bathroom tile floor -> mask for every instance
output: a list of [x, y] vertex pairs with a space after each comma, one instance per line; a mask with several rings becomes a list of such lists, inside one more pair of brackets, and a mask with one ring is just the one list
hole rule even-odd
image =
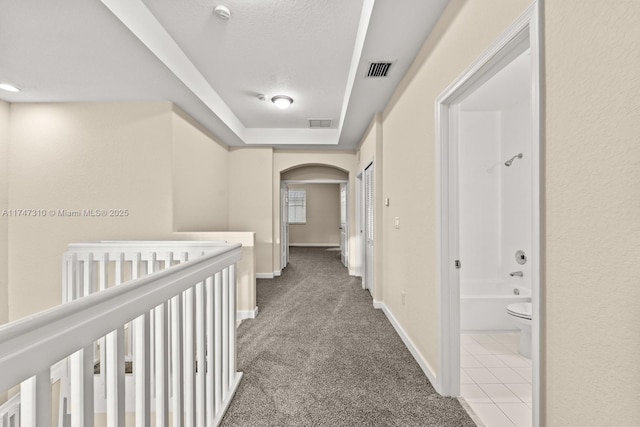
[[508, 333], [461, 333], [461, 352], [460, 387], [462, 396], [486, 427], [528, 427], [532, 425], [532, 367], [531, 360], [518, 355], [519, 332]]

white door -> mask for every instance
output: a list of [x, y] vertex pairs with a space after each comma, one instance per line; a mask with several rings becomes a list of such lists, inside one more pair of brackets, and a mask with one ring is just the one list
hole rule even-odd
[[374, 279], [374, 173], [374, 166], [372, 162], [365, 170], [364, 179], [364, 208], [365, 220], [364, 224], [365, 240], [365, 258], [363, 280], [365, 289], [368, 289], [373, 295]]
[[347, 210], [347, 184], [343, 182], [340, 186], [340, 240], [341, 256], [341, 260], [344, 266], [347, 267], [348, 257], [348, 238], [347, 240], [348, 233]]
[[288, 184], [284, 183], [281, 186], [281, 238], [280, 242], [281, 252], [281, 269], [283, 269], [288, 265], [289, 257], [289, 223], [288, 214], [289, 210], [288, 195]]

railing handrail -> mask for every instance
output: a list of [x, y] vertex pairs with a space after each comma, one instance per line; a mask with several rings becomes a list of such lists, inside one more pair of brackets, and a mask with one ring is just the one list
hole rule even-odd
[[164, 302], [197, 283], [217, 273], [223, 268], [236, 262], [241, 258], [241, 244], [228, 244], [212, 251], [211, 253], [142, 278], [133, 280], [123, 285], [110, 288], [7, 324], [0, 327], [0, 390], [5, 390], [36, 374], [50, 368], [55, 363]]
[[180, 241], [174, 240], [166, 241], [158, 240], [156, 241], [146, 240], [144, 241], [103, 241], [76, 243], [70, 243], [68, 246], [68, 250], [73, 250], [93, 248], [101, 249], [102, 248], [114, 248], [119, 249], [128, 248], [145, 248], [182, 247], [192, 248], [193, 247], [215, 247], [228, 245], [228, 243], [222, 240], [216, 241], [198, 241], [188, 240]]

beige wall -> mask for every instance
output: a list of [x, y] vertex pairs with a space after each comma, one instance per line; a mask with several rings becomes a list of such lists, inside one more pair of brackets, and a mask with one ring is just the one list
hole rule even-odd
[[[313, 151], [280, 151], [276, 150], [273, 154], [273, 174], [272, 178], [273, 186], [273, 213], [272, 217], [273, 225], [273, 268], [275, 273], [281, 271], [280, 260], [280, 193], [281, 173], [297, 166], [308, 165], [320, 165], [336, 167], [349, 173], [349, 199], [350, 206], [354, 206], [355, 184], [355, 176], [354, 172], [357, 165], [356, 154], [351, 152]], [[354, 227], [355, 223], [354, 208], [349, 209], [349, 221], [351, 225], [349, 240], [350, 249], [354, 247]], [[354, 256], [354, 250], [350, 251], [349, 263], [350, 269], [353, 264]]]
[[169, 103], [133, 104], [11, 104], [11, 134], [9, 176], [10, 197], [9, 204], [11, 209], [32, 208], [49, 210], [104, 209], [129, 209], [127, 217], [65, 217], [48, 215], [44, 217], [14, 217], [9, 220], [9, 298], [10, 319], [13, 320], [58, 304], [61, 300], [61, 256], [68, 243], [81, 241], [161, 238], [171, 231], [172, 218], [171, 179], [171, 108]]
[[8, 208], [8, 151], [9, 141], [10, 107], [8, 103], [0, 100], [0, 324], [8, 322], [8, 229], [8, 216], [1, 215], [4, 210]]
[[227, 230], [229, 225], [228, 187], [229, 171], [228, 173], [229, 155], [227, 148], [215, 143], [215, 139], [196, 125], [185, 115], [176, 109], [172, 116], [172, 150], [171, 154], [172, 164], [173, 230], [178, 231], [206, 231]]
[[[438, 291], [439, 281], [437, 269], [437, 215], [436, 198], [434, 106], [436, 98], [522, 13], [529, 4], [528, 0], [509, 1], [497, 0], [478, 2], [458, 1], [454, 0], [448, 6], [436, 28], [423, 47], [410, 71], [399, 87], [384, 113], [382, 128], [383, 140], [382, 151], [384, 162], [382, 166], [383, 197], [390, 197], [390, 206], [383, 210], [382, 220], [384, 248], [383, 259], [383, 301], [437, 375], [439, 371]], [[400, 229], [394, 229], [394, 217], [400, 217]], [[405, 306], [401, 302], [401, 290], [406, 293]]]
[[256, 273], [272, 274], [274, 270], [272, 261], [273, 239], [272, 223], [273, 207], [272, 185], [273, 175], [273, 150], [269, 148], [249, 148], [229, 151], [229, 226], [232, 231], [256, 231]]
[[545, 197], [546, 247], [544, 287], [546, 307], [544, 315], [545, 350], [544, 387], [547, 425], [613, 426], [638, 425], [640, 414], [640, 323], [637, 318], [640, 308], [640, 274], [638, 268], [640, 252], [640, 57], [638, 47], [640, 36], [640, 2], [596, 0], [585, 2], [574, 0], [546, 0], [544, 35], [546, 46], [546, 120]]
[[[11, 137], [8, 182], [11, 189], [9, 208], [34, 208], [56, 211], [56, 216], [10, 218], [8, 224], [9, 251], [8, 296], [9, 318], [13, 320], [58, 304], [61, 299], [61, 256], [68, 243], [99, 240], [180, 239], [187, 235], [173, 233], [175, 224], [179, 231], [228, 231], [228, 216], [234, 212], [228, 202], [230, 154], [168, 103], [129, 103], [119, 104], [12, 104], [11, 109]], [[252, 233], [226, 234], [229, 241], [244, 243], [243, 260], [238, 266], [244, 275], [256, 255]], [[107, 209], [129, 209], [127, 217], [63, 217], [56, 210]], [[240, 276], [238, 309], [249, 310], [255, 308], [254, 279]], [[268, 206], [271, 201], [271, 169], [264, 170], [266, 195], [257, 201]], [[234, 207], [246, 202], [251, 194], [239, 191]], [[263, 248], [270, 250], [270, 229], [262, 232]], [[198, 233], [193, 237], [202, 241], [214, 234]], [[271, 216], [262, 222], [270, 225]], [[250, 226], [241, 231], [254, 231]], [[269, 250], [265, 259], [270, 260]]]
[[327, 244], [340, 245], [340, 184], [313, 184], [299, 185], [291, 184], [288, 189], [304, 189], [306, 192], [306, 224], [290, 224], [289, 229], [289, 241], [290, 245], [301, 244]]

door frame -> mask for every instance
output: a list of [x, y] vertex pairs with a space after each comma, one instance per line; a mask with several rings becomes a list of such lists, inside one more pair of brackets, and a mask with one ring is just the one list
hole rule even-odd
[[439, 321], [440, 373], [436, 385], [440, 394], [447, 396], [459, 396], [460, 372], [460, 293], [459, 270], [453, 265], [459, 254], [458, 225], [458, 191], [457, 174], [458, 170], [457, 115], [459, 102], [494, 75], [523, 51], [522, 47], [525, 42], [531, 52], [532, 104], [532, 209], [532, 254], [530, 258], [532, 279], [532, 315], [533, 415], [533, 427], [539, 427], [542, 401], [540, 384], [541, 340], [542, 333], [541, 324], [542, 301], [541, 297], [542, 233], [541, 215], [542, 201], [541, 197], [542, 181], [541, 159], [543, 143], [542, 137], [541, 56], [540, 8], [536, 0], [494, 43], [491, 47], [436, 99], [436, 177], [438, 181], [439, 265], [440, 280], [439, 293]]
[[[349, 218], [350, 194], [350, 181], [342, 179], [312, 179], [308, 180], [281, 180], [281, 188], [290, 184], [306, 185], [311, 184], [346, 184], [346, 203], [347, 207], [346, 228], [345, 251], [347, 255], [347, 267], [349, 271], [351, 271], [349, 259], [349, 245], [350, 237], [349, 235], [351, 227]], [[286, 236], [286, 242], [281, 232], [281, 252], [285, 246], [288, 254], [289, 242], [289, 232]], [[280, 211], [280, 228], [282, 230], [285, 225], [284, 220], [286, 214]], [[282, 207], [283, 205], [283, 193], [281, 191], [280, 201]], [[281, 270], [284, 268], [282, 265]]]
[[[356, 235], [354, 240], [355, 246], [354, 250], [355, 256], [354, 275], [358, 277], [363, 277], [364, 255], [363, 237], [364, 235], [364, 207], [364, 197], [363, 199], [364, 191], [364, 169], [357, 174], [355, 184], [356, 201], [355, 208], [355, 225]], [[364, 290], [364, 280], [362, 280], [362, 287]]]
[[281, 182], [280, 187], [280, 216], [281, 220], [280, 229], [280, 241], [288, 243], [286, 245], [281, 244], [280, 251], [280, 258], [281, 270], [287, 267], [289, 259], [289, 248], [288, 241], [289, 241], [288, 218], [288, 186], [286, 182]]
[[[341, 259], [343, 265], [349, 269], [349, 236], [350, 232], [349, 221], [349, 182], [344, 182], [339, 185], [340, 195], [340, 229], [341, 239], [340, 237]], [[345, 196], [344, 206], [342, 202], [342, 194], [343, 188]], [[345, 220], [344, 225], [342, 222], [343, 212]]]
[[[361, 171], [362, 179], [361, 193], [362, 203], [361, 223], [363, 232], [361, 235], [361, 243], [362, 251], [361, 255], [362, 263], [362, 285], [363, 289], [368, 289], [371, 295], [375, 305], [375, 288], [376, 284], [375, 275], [375, 258], [376, 236], [375, 230], [376, 218], [375, 212], [376, 210], [376, 187], [375, 170], [376, 166], [374, 160], [369, 161], [371, 162], [367, 162]], [[372, 210], [373, 220], [373, 252], [371, 255], [372, 260], [370, 274], [367, 274], [367, 252], [368, 248], [367, 235], [367, 217], [366, 194], [367, 169], [372, 168], [370, 173], [372, 189], [372, 198], [371, 202], [373, 206]]]

